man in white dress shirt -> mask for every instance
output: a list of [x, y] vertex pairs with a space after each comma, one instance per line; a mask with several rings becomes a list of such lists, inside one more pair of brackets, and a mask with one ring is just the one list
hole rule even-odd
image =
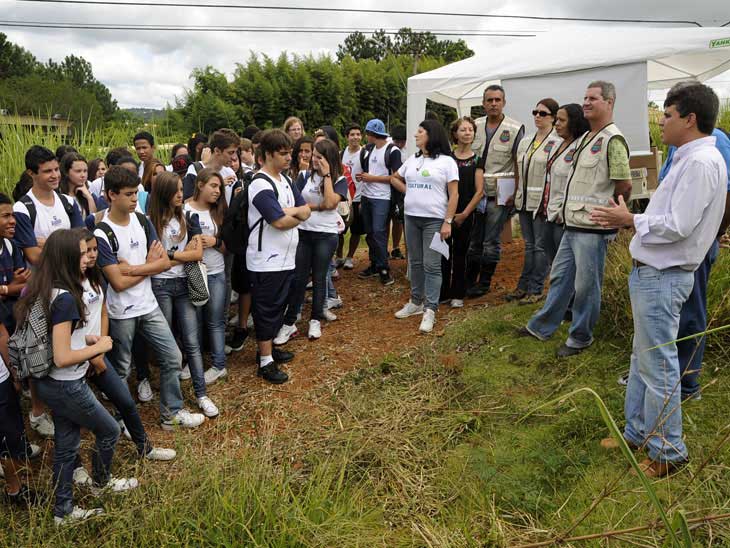
[[[715, 137], [711, 136], [719, 111], [719, 100], [711, 88], [696, 82], [676, 84], [668, 93], [661, 122], [663, 143], [677, 147], [670, 170], [643, 214], [630, 214], [622, 198], [610, 208], [596, 207], [591, 215], [594, 220], [605, 227], [633, 226], [637, 232], [629, 245], [634, 265], [629, 282], [634, 324], [634, 335], [630, 371], [625, 402], [626, 425], [623, 436], [632, 448], [645, 448], [649, 458], [640, 463], [649, 477], [668, 475], [686, 462], [688, 454], [682, 434], [680, 371], [676, 344], [681, 308], [693, 289], [694, 274], [716, 237], [724, 213], [727, 171], [723, 157], [715, 146]], [[605, 448], [616, 447], [616, 441], [609, 438], [601, 442]]]

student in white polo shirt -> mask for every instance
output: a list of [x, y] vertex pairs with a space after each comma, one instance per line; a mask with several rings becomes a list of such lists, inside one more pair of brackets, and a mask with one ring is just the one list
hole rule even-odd
[[[45, 147], [34, 145], [26, 152], [25, 159], [26, 171], [34, 181], [30, 190], [13, 205], [16, 222], [14, 241], [23, 252], [27, 262], [34, 266], [38, 263], [46, 239], [57, 229], [83, 226], [81, 213], [77, 205], [68, 197], [62, 195], [59, 190], [61, 176], [58, 162], [53, 152]], [[31, 427], [44, 437], [53, 437], [53, 425], [36, 395], [35, 384], [31, 381], [32, 410], [29, 416]]]
[[150, 277], [170, 268], [170, 261], [150, 221], [136, 211], [138, 177], [121, 166], [112, 166], [105, 176], [107, 194], [111, 202], [110, 208], [99, 215], [103, 215], [94, 232], [97, 239], [99, 251], [98, 263], [109, 283], [107, 302], [109, 317], [109, 332], [115, 344], [107, 356], [122, 379], [127, 379], [131, 366], [133, 341], [136, 333], [142, 335], [153, 352], [160, 371], [160, 411], [163, 429], [171, 430], [176, 426], [191, 428], [199, 426], [205, 419], [202, 414], [193, 414], [184, 409], [179, 380], [182, 357], [165, 317], [159, 307], [152, 289]]
[[269, 382], [279, 384], [288, 381], [288, 375], [280, 369], [280, 364], [293, 359], [292, 353], [273, 348], [273, 340], [282, 326], [288, 297], [295, 279], [296, 255], [299, 237], [296, 227], [310, 217], [311, 211], [300, 194], [283, 172], [289, 167], [291, 159], [291, 138], [281, 130], [274, 129], [263, 132], [259, 146], [264, 165], [248, 186], [248, 225], [250, 229], [246, 256], [253, 306], [253, 315], [258, 347], [258, 365], [257, 374]]

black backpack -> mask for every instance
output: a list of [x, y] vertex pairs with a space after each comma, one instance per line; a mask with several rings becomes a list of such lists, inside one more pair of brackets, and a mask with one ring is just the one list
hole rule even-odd
[[[37, 214], [37, 209], [31, 197], [26, 194], [20, 198], [20, 202], [26, 206], [30, 219], [31, 227], [34, 227]], [[53, 190], [63, 205], [65, 211], [71, 221], [74, 209], [73, 203], [71, 203], [62, 195], [58, 189]]]
[[[369, 171], [369, 159], [371, 154], [375, 148], [375, 143], [370, 143], [361, 149], [360, 154], [360, 162], [363, 172], [368, 173]], [[385, 150], [384, 157], [385, 166], [388, 170], [390, 175], [392, 173], [391, 164], [391, 153], [394, 148], [397, 148], [394, 143], [388, 143]]]
[[[259, 229], [258, 250], [262, 249], [263, 229], [263, 216], [253, 226], [249, 227], [248, 222], [249, 198], [250, 182], [243, 185], [243, 190], [233, 197], [225, 215], [221, 233], [222, 239], [228, 252], [238, 255], [245, 255], [250, 235], [254, 230]], [[264, 179], [270, 184], [278, 200], [279, 193], [276, 185], [269, 177], [262, 172], [258, 172], [252, 177], [251, 182], [259, 178]], [[282, 174], [286, 182], [291, 186], [291, 182], [286, 175]]]
[[[103, 221], [95, 223], [95, 228], [101, 229], [106, 236], [108, 240], [114, 255], [116, 258], [119, 248], [119, 243], [115, 233], [109, 224]], [[151, 232], [148, 219], [141, 213], [135, 210], [135, 214], [139, 222], [144, 229], [145, 233], [147, 250], [149, 250], [151, 243]]]
[[196, 175], [186, 173], [183, 178], [183, 199], [185, 200], [189, 198], [193, 195], [195, 186], [195, 182], [198, 174], [204, 167], [202, 162], [198, 161], [191, 164]]

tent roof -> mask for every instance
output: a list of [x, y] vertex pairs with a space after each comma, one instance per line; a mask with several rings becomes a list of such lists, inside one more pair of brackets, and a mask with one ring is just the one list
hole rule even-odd
[[[425, 94], [434, 101], [456, 107], [461, 103], [475, 101], [479, 104], [485, 86], [507, 79], [574, 71], [643, 61], [647, 61], [648, 80], [649, 88], [660, 89], [669, 87], [678, 81], [690, 79], [705, 80], [730, 69], [730, 28], [662, 28], [612, 27], [608, 29], [588, 29], [552, 31], [495, 48], [485, 53], [407, 79], [409, 93]], [[724, 47], [711, 47], [712, 40], [725, 40]]]

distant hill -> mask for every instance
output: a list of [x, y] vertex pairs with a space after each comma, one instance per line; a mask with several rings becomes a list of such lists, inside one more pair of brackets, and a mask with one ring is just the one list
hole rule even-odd
[[164, 109], [138, 108], [129, 108], [125, 109], [121, 109], [136, 117], [141, 118], [146, 122], [154, 120], [163, 118], [165, 113]]

